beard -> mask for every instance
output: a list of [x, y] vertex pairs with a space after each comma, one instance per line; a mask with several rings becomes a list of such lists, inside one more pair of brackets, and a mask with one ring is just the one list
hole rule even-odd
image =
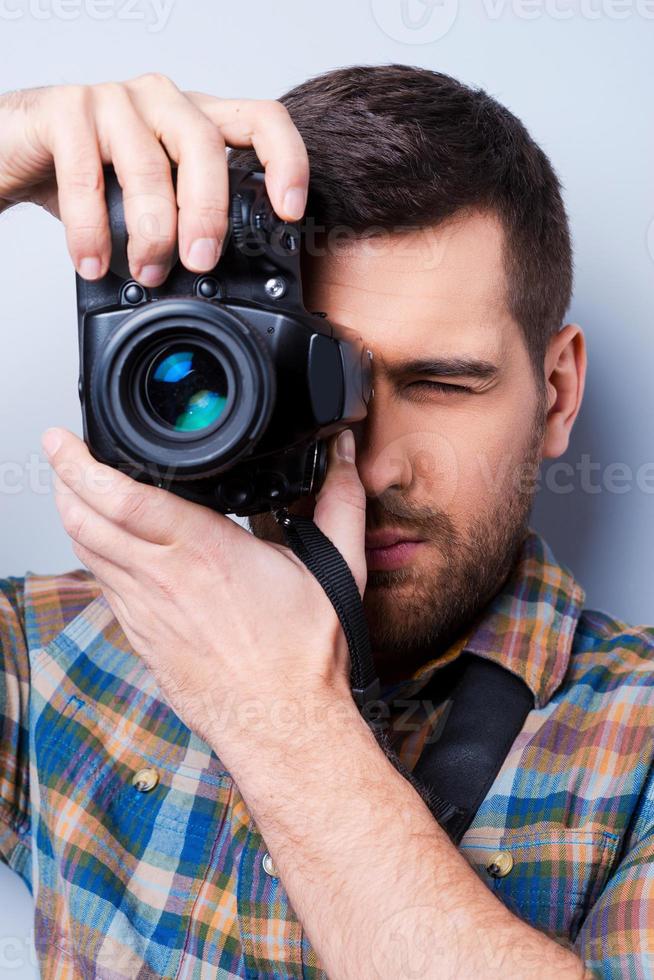
[[[503, 492], [494, 491], [492, 503], [482, 512], [476, 513], [463, 529], [447, 512], [416, 506], [398, 491], [387, 491], [366, 501], [366, 528], [368, 532], [389, 527], [397, 529], [425, 542], [419, 550], [431, 552], [431, 560], [409, 564], [398, 569], [369, 571], [363, 603], [376, 665], [381, 680], [387, 684], [408, 677], [425, 662], [437, 658], [480, 620], [491, 599], [500, 591], [514, 567], [527, 531], [535, 487], [520, 480], [517, 488], [506, 486]], [[519, 471], [536, 475], [540, 461], [546, 416], [539, 406], [524, 449], [508, 472], [512, 475]], [[284, 535], [271, 513], [250, 516], [249, 523], [255, 537], [284, 544]], [[289, 512], [312, 517], [314, 498], [304, 498], [288, 508]]]

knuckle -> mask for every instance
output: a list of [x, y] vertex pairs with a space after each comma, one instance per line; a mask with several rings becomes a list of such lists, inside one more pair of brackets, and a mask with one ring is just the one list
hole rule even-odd
[[224, 141], [220, 132], [216, 125], [213, 124], [209, 118], [200, 113], [196, 114], [190, 123], [194, 131], [206, 146], [212, 151], [224, 150]]
[[94, 160], [85, 164], [84, 161], [79, 161], [78, 165], [67, 170], [63, 176], [63, 180], [68, 190], [77, 193], [86, 193], [93, 194], [100, 193], [103, 188], [103, 177], [100, 169]]
[[262, 103], [262, 109], [266, 116], [276, 120], [284, 122], [291, 118], [287, 108], [279, 100], [264, 100]]
[[81, 539], [85, 530], [87, 519], [82, 509], [73, 504], [67, 506], [63, 519], [64, 526], [67, 533], [76, 540]]
[[154, 71], [150, 71], [142, 74], [136, 77], [129, 82], [130, 85], [152, 90], [156, 89], [171, 88], [178, 88], [166, 74]]
[[129, 491], [118, 495], [115, 500], [113, 506], [112, 518], [117, 524], [122, 525], [128, 524], [139, 520], [144, 517], [147, 509], [145, 497], [139, 490]]
[[123, 101], [128, 97], [123, 83], [115, 81], [106, 81], [93, 86], [93, 94], [103, 98], [110, 99], [116, 101]]
[[170, 180], [170, 167], [163, 155], [156, 152], [143, 152], [138, 158], [130, 167], [125, 176], [126, 182], [135, 181], [159, 184], [168, 184]]
[[66, 104], [69, 110], [77, 111], [81, 108], [85, 108], [89, 104], [90, 98], [89, 87], [81, 84], [66, 84], [68, 85], [57, 86], [52, 90], [55, 98], [59, 96]]
[[160, 220], [158, 215], [150, 212], [142, 215], [140, 221], [130, 223], [128, 245], [127, 249], [129, 261], [133, 259], [145, 261], [150, 258], [164, 258], [168, 256], [175, 244], [175, 230], [171, 223], [164, 220]]

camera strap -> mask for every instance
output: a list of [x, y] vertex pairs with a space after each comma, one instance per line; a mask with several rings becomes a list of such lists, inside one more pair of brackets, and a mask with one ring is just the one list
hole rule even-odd
[[312, 519], [289, 514], [286, 508], [281, 508], [273, 513], [277, 521], [282, 526], [287, 546], [299, 557], [320, 583], [335, 608], [343, 629], [349, 648], [351, 667], [350, 679], [353, 698], [360, 710], [364, 711], [367, 703], [379, 699], [380, 687], [373, 661], [367, 625], [358, 588], [349, 567], [340, 552], [332, 542], [317, 526]]
[[384, 730], [367, 715], [367, 706], [380, 698], [380, 684], [375, 669], [363, 606], [355, 580], [344, 558], [328, 537], [309, 519], [290, 514], [284, 507], [274, 512], [275, 519], [282, 526], [287, 546], [300, 558], [321, 584], [337, 612], [348, 643], [351, 663], [351, 687], [354, 700], [391, 763], [414, 787], [453, 842], [458, 844], [471, 823], [534, 704], [533, 694], [522, 679], [496, 662], [465, 651], [451, 664], [437, 671], [420, 694], [421, 701], [448, 702], [444, 710], [444, 721], [432, 739], [428, 738], [416, 765], [410, 772], [391, 748]]
[[[436, 818], [457, 845], [471, 823], [492, 785], [513, 743], [522, 729], [527, 716], [534, 706], [534, 695], [523, 679], [496, 662], [464, 650], [452, 664], [437, 670], [418, 696], [429, 705], [443, 700], [443, 687], [447, 690], [444, 723], [435, 733], [433, 742], [428, 739], [416, 764], [411, 772], [412, 781]], [[451, 671], [452, 678], [441, 676]]]

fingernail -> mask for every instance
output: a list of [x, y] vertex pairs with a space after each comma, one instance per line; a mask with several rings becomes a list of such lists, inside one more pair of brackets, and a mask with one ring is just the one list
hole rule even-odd
[[137, 277], [138, 282], [147, 287], [153, 287], [162, 284], [167, 272], [166, 266], [159, 264], [153, 264], [144, 266]]
[[78, 267], [78, 273], [82, 278], [92, 280], [98, 278], [101, 272], [101, 263], [99, 257], [85, 257], [80, 260]]
[[355, 458], [355, 443], [353, 434], [351, 430], [345, 429], [338, 435], [336, 444], [337, 454], [341, 459], [350, 462], [354, 462]]
[[306, 202], [306, 192], [301, 188], [297, 187], [293, 187], [286, 191], [283, 204], [285, 213], [287, 214], [294, 220], [301, 218], [304, 213]]
[[43, 433], [41, 441], [43, 449], [48, 457], [51, 457], [58, 449], [61, 443], [61, 436], [60, 431], [56, 428], [49, 428]]
[[201, 238], [193, 241], [188, 252], [188, 262], [192, 265], [200, 268], [206, 270], [213, 268], [216, 264], [218, 260], [219, 248], [219, 244], [217, 240], [212, 238]]

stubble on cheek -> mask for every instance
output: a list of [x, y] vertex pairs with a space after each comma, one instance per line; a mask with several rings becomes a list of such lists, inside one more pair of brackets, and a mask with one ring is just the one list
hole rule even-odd
[[[384, 493], [368, 500], [366, 518], [368, 530], [394, 526], [411, 532], [425, 541], [411, 562], [397, 570], [370, 570], [363, 602], [372, 645], [382, 674], [409, 673], [427, 657], [433, 657], [469, 627], [499, 589], [510, 572], [525, 534], [534, 490], [519, 489], [503, 479], [492, 490], [482, 485], [465, 504], [466, 513], [455, 514], [437, 510], [434, 503], [419, 505], [398, 493]], [[543, 431], [536, 423], [506, 472], [509, 477], [516, 468], [528, 466], [538, 470]], [[250, 528], [257, 537], [284, 545], [283, 531], [270, 512], [249, 517]], [[314, 503], [312, 499], [302, 499], [288, 509], [292, 512], [312, 516]]]

